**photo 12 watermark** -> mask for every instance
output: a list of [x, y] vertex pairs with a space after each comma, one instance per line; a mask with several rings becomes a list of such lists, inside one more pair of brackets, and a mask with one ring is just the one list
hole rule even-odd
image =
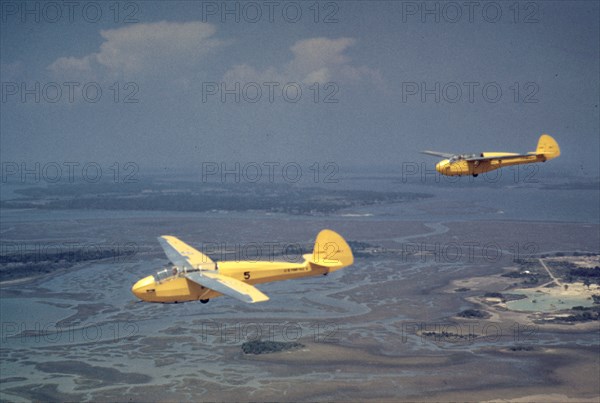
[[201, 170], [201, 183], [208, 183], [292, 183], [297, 183], [303, 180], [315, 183], [332, 184], [339, 183], [340, 179], [339, 176], [340, 168], [338, 164], [332, 161], [322, 162], [315, 161], [309, 164], [303, 164], [291, 161], [274, 161], [252, 162], [240, 163], [242, 162], [227, 162], [207, 161], [202, 163]]
[[507, 324], [492, 322], [467, 321], [463, 322], [437, 322], [431, 323], [414, 321], [414, 322], [401, 322], [401, 339], [402, 343], [409, 343], [411, 339], [418, 338], [422, 344], [433, 343], [468, 344], [479, 343], [511, 343], [534, 344], [539, 342], [539, 326], [534, 324], [523, 324], [515, 322]]
[[251, 262], [256, 262], [260, 261], [271, 262], [282, 261], [288, 263], [299, 263], [298, 267], [283, 269], [282, 273], [301, 271], [310, 271], [309, 267], [305, 265], [307, 260], [305, 255], [309, 254], [311, 262], [330, 263], [338, 262], [337, 255], [345, 249], [345, 245], [342, 245], [334, 241], [309, 243], [289, 242], [291, 243], [272, 241], [274, 242], [251, 242], [241, 243], [219, 242], [207, 242], [197, 245], [200, 250], [214, 260], [220, 261]]
[[311, 102], [317, 104], [336, 104], [341, 101], [338, 97], [340, 88], [337, 82], [329, 82], [323, 83], [315, 82], [309, 85], [297, 82], [280, 82], [274, 81], [256, 82], [252, 81], [246, 82], [225, 82], [207, 81], [202, 83], [202, 103], [221, 103], [226, 104], [230, 103], [235, 104], [246, 103], [250, 104], [265, 103], [272, 104], [278, 102], [290, 104], [296, 104], [304, 102]]
[[453, 24], [463, 23], [470, 24], [478, 23], [493, 24], [504, 22], [515, 24], [536, 24], [541, 22], [541, 8], [539, 2], [524, 0], [526, 1], [403, 1], [399, 2], [402, 23], [442, 24], [440, 23]]
[[340, 342], [342, 334], [342, 330], [338, 324], [334, 322], [314, 322], [310, 323], [286, 321], [278, 322], [274, 321], [264, 322], [224, 322], [223, 321], [203, 321], [199, 326], [199, 339], [204, 343], [213, 342], [227, 344], [236, 344], [241, 342], [260, 341], [272, 341], [297, 342], [303, 339], [316, 343], [336, 343]]
[[317, 24], [332, 24], [340, 22], [340, 7], [343, 3], [331, 1], [202, 1], [197, 3], [201, 10], [201, 22], [240, 23], [284, 23], [295, 24], [301, 22], [311, 22]]
[[405, 104], [425, 103], [440, 104], [466, 103], [471, 104], [481, 103], [494, 104], [504, 101], [520, 104], [535, 104], [539, 103], [540, 84], [532, 81], [519, 82], [517, 81], [507, 84], [500, 83], [496, 81], [433, 81], [402, 81], [400, 87], [400, 94], [401, 102]]
[[64, 81], [60, 82], [54, 81], [45, 82], [37, 81], [22, 82], [10, 81], [3, 82], [1, 84], [1, 93], [0, 98], [2, 103], [20, 104], [72, 104], [76, 103], [95, 104], [102, 102], [111, 102], [117, 104], [136, 104], [140, 102], [139, 95], [139, 85], [135, 82], [114, 82], [107, 84], [103, 84], [93, 81], [86, 82], [76, 81]]
[[135, 242], [111, 242], [101, 243], [72, 241], [74, 242], [20, 242], [2, 241], [0, 244], [0, 264], [12, 270], [17, 270], [24, 264], [39, 264], [47, 262], [51, 262], [53, 266], [60, 267], [61, 263], [106, 259], [112, 262], [124, 262], [134, 258], [138, 253], [140, 249], [139, 245]]
[[451, 184], [462, 183], [498, 183], [503, 182], [532, 184], [539, 183], [538, 175], [540, 171], [540, 164], [507, 165], [503, 167], [480, 173], [476, 177], [470, 174], [458, 175], [444, 175], [437, 170], [435, 164], [431, 163], [414, 161], [416, 162], [402, 162], [401, 169], [401, 183], [418, 183], [422, 184], [433, 183], [447, 183]]
[[11, 321], [2, 321], [0, 328], [1, 333], [0, 338], [2, 344], [15, 343], [55, 344], [116, 342], [128, 339], [139, 334], [139, 327], [137, 323], [132, 321], [114, 322], [68, 324], [53, 322], [39, 322], [31, 323]]
[[46, 183], [97, 183], [101, 182], [126, 183], [135, 183], [139, 181], [139, 167], [137, 163], [133, 162], [102, 164], [93, 161], [79, 162], [75, 161], [45, 162], [5, 161], [0, 164], [0, 183], [7, 183], [35, 184]]
[[489, 263], [505, 261], [512, 263], [516, 263], [523, 259], [527, 259], [536, 257], [540, 250], [539, 245], [534, 242], [513, 242], [507, 245], [502, 245], [496, 242], [484, 242], [473, 240], [472, 241], [452, 242], [406, 242], [401, 244], [399, 250], [402, 262], [416, 262], [425, 263], [429, 262], [442, 263], [473, 263], [478, 260], [482, 260]]
[[50, 24], [57, 23], [104, 23], [108, 22], [129, 24], [138, 22], [141, 11], [140, 3], [131, 1], [37, 1], [23, 0], [25, 1], [0, 1], [0, 22], [5, 23], [37, 24], [42, 23]]

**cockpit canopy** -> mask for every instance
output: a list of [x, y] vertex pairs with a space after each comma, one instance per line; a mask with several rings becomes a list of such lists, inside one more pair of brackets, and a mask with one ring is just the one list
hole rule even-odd
[[155, 282], [160, 283], [168, 279], [177, 277], [186, 273], [199, 271], [204, 270], [217, 270], [217, 264], [212, 262], [209, 264], [205, 264], [199, 265], [197, 269], [180, 268], [176, 266], [167, 266], [158, 271], [154, 274]]
[[473, 158], [477, 158], [479, 156], [476, 154], [458, 154], [460, 155], [455, 155], [450, 158], [449, 161], [451, 163], [461, 160]]
[[178, 272], [178, 268], [174, 266], [172, 267], [166, 267], [161, 270], [157, 271], [155, 275], [154, 276], [156, 282], [159, 283], [171, 277], [177, 276]]

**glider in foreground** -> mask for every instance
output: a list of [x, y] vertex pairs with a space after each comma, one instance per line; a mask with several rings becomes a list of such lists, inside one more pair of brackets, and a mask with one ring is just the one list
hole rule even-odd
[[203, 303], [222, 295], [226, 295], [247, 303], [266, 301], [270, 299], [253, 285], [257, 284], [325, 274], [350, 266], [354, 260], [350, 247], [340, 235], [333, 231], [325, 229], [318, 234], [315, 243], [313, 253], [303, 255], [304, 261], [300, 263], [263, 261], [236, 261], [215, 263], [207, 256], [173, 236], [162, 236], [157, 239], [173, 265], [135, 283], [132, 288], [133, 294], [144, 301], [151, 302], [174, 303], [198, 300]]

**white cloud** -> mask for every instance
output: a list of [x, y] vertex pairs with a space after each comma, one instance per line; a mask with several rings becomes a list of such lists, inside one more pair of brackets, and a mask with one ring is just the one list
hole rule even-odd
[[354, 39], [348, 38], [330, 39], [324, 38], [312, 38], [296, 42], [290, 49], [295, 56], [288, 66], [291, 70], [297, 70], [305, 72], [311, 72], [326, 67], [331, 67], [340, 66], [348, 63], [350, 59], [342, 53], [356, 42]]
[[179, 71], [192, 68], [202, 61], [205, 54], [223, 43], [212, 38], [216, 30], [213, 25], [201, 22], [170, 22], [162, 21], [154, 23], [141, 23], [122, 28], [109, 30], [102, 30], [100, 34], [104, 40], [98, 52], [86, 55], [80, 58], [72, 57], [61, 57], [55, 61], [47, 68], [55, 74], [68, 73], [81, 73], [104, 68], [110, 74], [120, 74], [143, 73], [168, 69]]
[[305, 82], [312, 83], [316, 82], [321, 83], [327, 82], [331, 80], [331, 76], [330, 71], [327, 67], [325, 67], [318, 70], [316, 70], [310, 73], [305, 77], [303, 81]]
[[320, 37], [297, 41], [290, 49], [293, 55], [292, 59], [281, 68], [272, 66], [260, 71], [246, 64], [238, 65], [227, 71], [223, 77], [224, 81], [230, 82], [234, 81], [247, 82], [251, 81], [262, 82], [268, 81], [285, 82], [302, 82], [308, 84], [342, 80], [348, 80], [357, 81], [363, 79], [379, 80], [380, 76], [377, 71], [365, 66], [353, 66], [350, 58], [344, 53], [347, 49], [355, 44], [355, 40], [351, 38], [344, 38], [332, 39]]
[[[186, 22], [170, 22], [162, 21], [154, 23], [141, 23], [121, 28], [99, 31], [103, 40], [96, 52], [79, 57], [69, 56], [59, 58], [47, 67], [54, 75], [76, 79], [97, 79], [120, 76], [132, 79], [167, 75], [177, 82], [178, 88], [187, 88], [202, 69], [198, 68], [207, 62], [207, 53], [225, 45], [225, 42], [215, 38], [216, 28], [211, 24], [196, 21]], [[335, 39], [317, 37], [297, 41], [289, 49], [291, 56], [288, 62], [260, 69], [248, 64], [239, 64], [228, 69], [223, 76], [225, 82], [295, 82], [310, 85], [316, 82], [323, 84], [329, 82], [368, 82], [380, 85], [382, 81], [378, 71], [369, 67], [355, 64], [347, 54], [348, 50], [357, 43], [355, 39], [344, 37]]]
[[81, 58], [71, 57], [62, 57], [54, 61], [48, 68], [55, 76], [68, 75], [69, 79], [90, 78], [95, 77], [92, 66], [93, 59], [92, 55], [88, 55]]

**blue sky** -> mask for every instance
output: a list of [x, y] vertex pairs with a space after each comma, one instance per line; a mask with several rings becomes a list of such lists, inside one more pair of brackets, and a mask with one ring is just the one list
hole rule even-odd
[[185, 168], [196, 169], [204, 162], [315, 162], [336, 162], [341, 169], [376, 166], [394, 167], [406, 162], [434, 161], [418, 152], [424, 148], [450, 152], [505, 151], [532, 151], [541, 133], [555, 136], [564, 152], [551, 169], [570, 169], [574, 173], [599, 174], [599, 37], [599, 2], [516, 2], [450, 2], [356, 1], [310, 2], [72, 2], [2, 2], [0, 67], [2, 86], [0, 132], [2, 161], [36, 163], [73, 161], [105, 164], [134, 162], [144, 169]]

